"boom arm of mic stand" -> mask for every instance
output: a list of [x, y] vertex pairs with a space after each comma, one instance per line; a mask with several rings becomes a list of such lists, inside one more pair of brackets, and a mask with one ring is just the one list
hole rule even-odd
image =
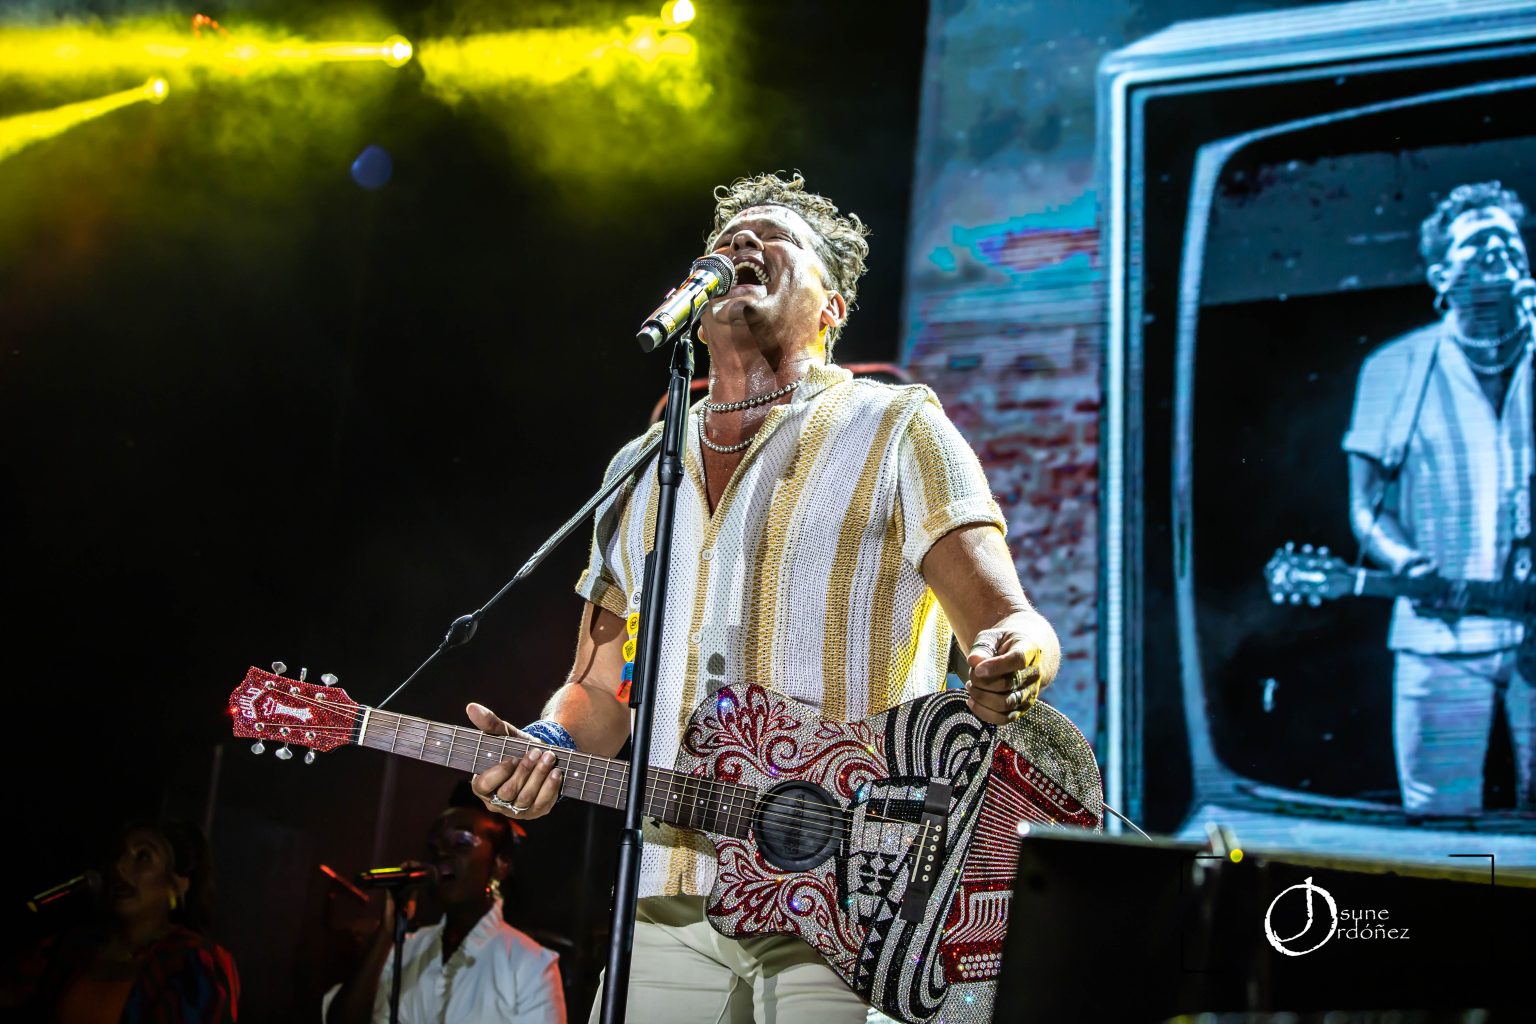
[[601, 1020], [604, 1024], [622, 1024], [625, 1018], [642, 846], [642, 821], [661, 642], [677, 491], [683, 475], [681, 452], [686, 429], [689, 396], [694, 367], [690, 331], [685, 329], [676, 336], [670, 367], [671, 374], [661, 437], [661, 451], [658, 469], [658, 507], [653, 548], [645, 559], [642, 604], [630, 705], [635, 711], [623, 830], [620, 839], [606, 972], [603, 984]]
[[469, 642], [475, 634], [480, 620], [513, 586], [529, 574], [561, 543], [576, 529], [582, 526], [598, 505], [641, 470], [662, 441], [659, 436], [641, 447], [628, 466], [608, 480], [587, 502], [535, 551], [518, 571], [480, 609], [455, 619], [439, 645], [399, 686], [373, 707], [381, 708], [405, 688], [446, 650]]

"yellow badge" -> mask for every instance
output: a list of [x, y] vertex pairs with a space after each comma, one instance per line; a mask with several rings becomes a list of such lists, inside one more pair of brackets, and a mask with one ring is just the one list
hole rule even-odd
[[626, 622], [628, 636], [633, 637], [637, 636], [640, 622], [640, 616], [639, 612], [634, 612], [629, 615]]
[[623, 644], [623, 653], [626, 661], [633, 661], [635, 656], [636, 646], [636, 639], [632, 637]]

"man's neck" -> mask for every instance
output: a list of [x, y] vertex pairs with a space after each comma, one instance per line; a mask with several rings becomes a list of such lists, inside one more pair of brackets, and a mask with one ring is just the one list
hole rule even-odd
[[801, 348], [792, 351], [781, 348], [763, 349], [712, 345], [710, 353], [710, 396], [712, 403], [723, 404], [737, 402], [773, 392], [803, 378], [812, 365], [824, 362], [824, 352], [818, 347], [812, 350]]
[[1502, 302], [1485, 306], [1475, 305], [1470, 308], [1454, 306], [1450, 314], [1453, 328], [1460, 336], [1478, 341], [1494, 341], [1512, 334], [1518, 334], [1524, 325], [1520, 310], [1511, 302]]
[[445, 913], [443, 936], [444, 953], [445, 957], [460, 945], [466, 936], [484, 917], [495, 902], [487, 895], [484, 899], [447, 907]]

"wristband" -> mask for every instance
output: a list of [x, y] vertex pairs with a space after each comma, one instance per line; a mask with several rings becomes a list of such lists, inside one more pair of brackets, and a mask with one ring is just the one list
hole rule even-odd
[[542, 719], [523, 727], [522, 731], [542, 743], [546, 745], [572, 751], [576, 750], [576, 744], [568, 731], [556, 721], [546, 719]]

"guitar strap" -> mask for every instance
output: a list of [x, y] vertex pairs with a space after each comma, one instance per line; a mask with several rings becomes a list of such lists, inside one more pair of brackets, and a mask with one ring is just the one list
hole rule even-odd
[[[1532, 512], [1536, 505], [1536, 471], [1532, 472], [1525, 488], [1516, 488], [1511, 528], [1511, 544], [1504, 571], [1504, 582], [1514, 584], [1517, 593], [1526, 593], [1533, 566]], [[1522, 621], [1523, 638], [1517, 650], [1517, 670], [1526, 681], [1536, 681], [1536, 630], [1528, 614]], [[1525, 439], [1526, 445], [1536, 445], [1536, 383], [1532, 383], [1536, 367], [1535, 362], [1528, 369], [1524, 385], [1529, 393], [1532, 421], [1527, 425], [1531, 432]], [[1532, 359], [1528, 346], [1526, 360]]]

